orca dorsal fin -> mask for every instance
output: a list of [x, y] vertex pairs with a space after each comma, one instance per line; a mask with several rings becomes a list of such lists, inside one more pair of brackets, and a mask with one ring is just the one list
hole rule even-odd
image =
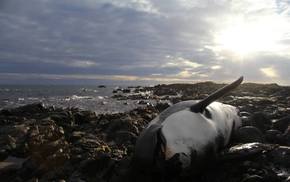
[[206, 98], [195, 104], [190, 107], [191, 111], [196, 113], [201, 112], [203, 112], [206, 107], [210, 104], [216, 100], [220, 98], [229, 92], [237, 87], [241, 84], [243, 80], [243, 76], [240, 77], [240, 78], [228, 85], [227, 85], [220, 89], [216, 91], [210, 95]]

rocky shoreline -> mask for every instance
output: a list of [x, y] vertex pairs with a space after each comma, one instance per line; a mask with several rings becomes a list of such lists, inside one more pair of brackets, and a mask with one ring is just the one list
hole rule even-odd
[[[189, 182], [193, 181], [206, 182], [250, 182], [254, 181], [263, 182], [290, 182], [290, 88], [272, 84], [256, 84], [246, 83], [220, 101], [239, 107], [243, 122], [243, 127], [238, 131], [231, 144], [221, 153], [218, 161], [212, 162], [198, 174], [185, 177], [177, 177], [167, 176], [165, 180], [157, 176], [146, 176], [134, 173], [130, 169], [130, 164], [136, 140], [139, 134], [146, 125], [163, 110], [170, 106], [164, 100], [174, 103], [184, 100], [204, 98], [210, 93], [224, 85], [210, 82], [189, 84], [158, 85], [154, 87], [137, 88], [142, 91], [149, 91], [152, 95], [135, 95], [123, 96], [119, 99], [142, 99], [144, 106], [125, 113], [107, 114], [96, 115], [93, 111], [85, 111], [75, 108], [65, 108], [45, 107], [40, 103], [33, 104], [11, 109], [0, 110], [0, 179], [4, 181], [73, 181], [77, 182], [88, 181], [114, 182], [129, 181], [180, 181]], [[146, 104], [146, 99], [156, 100], [156, 104]]]

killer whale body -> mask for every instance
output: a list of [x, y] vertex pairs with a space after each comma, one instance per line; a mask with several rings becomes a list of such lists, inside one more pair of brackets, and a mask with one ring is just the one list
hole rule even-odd
[[243, 76], [238, 79], [213, 93], [203, 100], [192, 100], [180, 102], [166, 109], [155, 118], [148, 125], [141, 133], [136, 142], [135, 151], [133, 158], [133, 165], [144, 171], [164, 170], [167, 164], [172, 161], [181, 165], [178, 166], [180, 171], [195, 168], [195, 163], [203, 160], [210, 155], [214, 155], [221, 149], [227, 145], [234, 130], [238, 128], [241, 124], [241, 121], [238, 115], [238, 110], [233, 106], [216, 102], [215, 101], [240, 85], [243, 80]]

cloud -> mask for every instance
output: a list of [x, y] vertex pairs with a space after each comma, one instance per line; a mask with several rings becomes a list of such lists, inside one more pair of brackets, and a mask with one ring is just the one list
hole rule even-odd
[[214, 70], [218, 70], [222, 68], [220, 65], [214, 65], [210, 67], [212, 68], [210, 69]]
[[81, 68], [89, 68], [101, 65], [97, 63], [92, 61], [86, 61], [78, 60], [74, 60], [70, 62], [68, 66], [76, 67]]
[[191, 72], [184, 70], [186, 71], [181, 71], [181, 72], [177, 74], [177, 77], [185, 78], [189, 78], [192, 77], [192, 73], [189, 73]]
[[190, 81], [192, 82], [197, 79], [190, 79], [187, 77], [165, 76], [165, 77], [161, 75], [153, 75], [145, 77], [136, 76], [132, 75], [90, 75], [70, 74], [66, 75], [60, 74], [38, 74], [30, 73], [26, 74], [12, 73], [0, 73], [0, 81], [9, 79], [13, 81], [21, 81], [18, 83], [20, 83], [25, 80], [29, 79], [30, 80], [36, 80], [45, 81], [49, 83], [62, 83], [69, 84], [71, 80], [81, 81], [86, 80], [93, 81], [89, 83], [96, 83], [99, 81], [117, 81], [119, 84], [121, 80], [124, 83], [129, 84], [132, 82], [165, 82], [171, 83], [174, 82], [186, 82]]
[[260, 71], [266, 76], [270, 78], [278, 78], [279, 76], [276, 70], [272, 67], [264, 67], [266, 68], [261, 68]]
[[188, 59], [186, 59], [182, 57], [177, 57], [177, 58], [167, 55], [166, 58], [168, 58], [168, 62], [167, 62], [163, 65], [161, 66], [166, 68], [169, 67], [174, 67], [190, 69], [194, 69], [202, 66], [202, 64], [192, 61]]
[[[82, 79], [90, 79], [90, 75], [104, 76], [107, 80], [111, 79], [117, 81], [113, 75], [123, 79], [171, 81], [200, 80], [210, 80], [223, 81], [239, 75], [244, 75], [247, 81], [264, 81], [266, 76], [265, 68], [273, 68], [278, 76], [276, 80], [290, 84], [290, 75], [288, 71], [290, 67], [290, 28], [289, 1], [279, 0], [252, 1], [248, 0], [154, 0], [65, 0], [61, 1], [55, 0], [2, 0], [0, 4], [0, 71], [9, 81], [9, 74], [30, 75], [43, 75], [42, 79], [50, 79], [50, 75], [55, 76], [60, 80], [67, 79], [67, 75], [79, 75], [68, 79], [77, 79], [81, 75], [85, 75]], [[240, 27], [246, 25], [242, 30], [246, 30], [248, 35], [255, 33], [260, 36], [250, 36], [246, 39], [239, 34], [232, 34], [229, 46], [223, 45], [215, 38], [225, 32], [235, 32], [231, 27]], [[241, 48], [245, 54], [237, 56], [236, 51], [228, 48], [230, 47]], [[245, 40], [242, 49], [238, 41]], [[29, 83], [30, 79], [27, 75], [23, 81]], [[247, 50], [257, 48], [261, 48], [252, 52]], [[258, 37], [260, 41], [253, 42]]]

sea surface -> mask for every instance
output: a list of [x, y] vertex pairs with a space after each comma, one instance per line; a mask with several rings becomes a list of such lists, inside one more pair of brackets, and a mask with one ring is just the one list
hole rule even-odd
[[70, 107], [76, 107], [83, 110], [91, 110], [97, 113], [110, 113], [123, 112], [128, 111], [140, 106], [137, 100], [118, 100], [112, 97], [113, 95], [112, 90], [119, 88], [125, 88], [127, 87], [111, 86], [107, 86], [104, 88], [99, 88], [99, 86], [84, 86], [50, 85], [52, 86], [46, 85], [0, 85], [0, 109], [7, 108], [12, 108], [28, 104], [40, 102], [47, 106], [53, 106], [65, 108]]

